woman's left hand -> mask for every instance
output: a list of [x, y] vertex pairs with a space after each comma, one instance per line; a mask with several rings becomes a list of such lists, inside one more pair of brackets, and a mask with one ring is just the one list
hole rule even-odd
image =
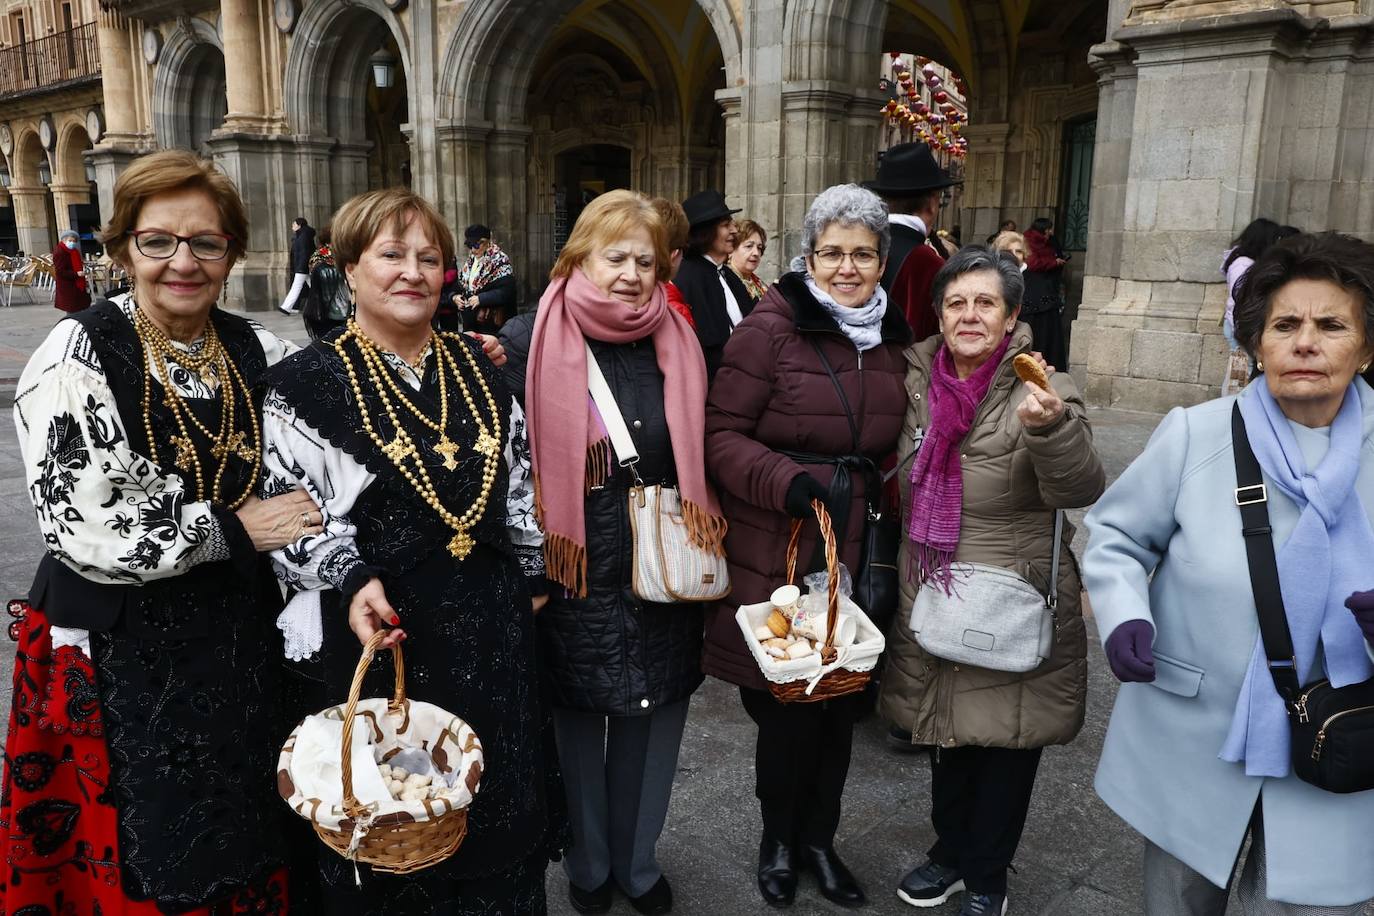
[[485, 354], [495, 366], [500, 367], [506, 363], [507, 359], [505, 351], [498, 338], [494, 336], [472, 332], [467, 335], [480, 343]]
[[533, 613], [537, 615], [549, 602], [549, 594], [542, 594], [544, 595], [532, 596], [532, 605]]
[[1027, 384], [1028, 393], [1017, 409], [1017, 416], [1023, 426], [1028, 429], [1039, 429], [1046, 428], [1057, 422], [1064, 412], [1065, 404], [1053, 390], [1046, 390], [1032, 384]]

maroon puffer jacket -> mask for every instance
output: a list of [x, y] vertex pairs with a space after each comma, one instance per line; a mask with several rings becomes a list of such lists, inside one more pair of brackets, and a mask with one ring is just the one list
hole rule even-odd
[[[725, 346], [722, 366], [711, 385], [706, 416], [706, 462], [729, 523], [726, 546], [733, 589], [727, 600], [707, 609], [703, 669], [708, 674], [741, 686], [766, 690], [766, 685], [734, 618], [739, 605], [764, 601], [784, 581], [786, 548], [791, 520], [783, 507], [790, 482], [803, 471], [829, 487], [835, 465], [798, 463], [780, 451], [849, 455], [855, 450], [842, 403], [812, 343], [818, 342], [844, 389], [859, 429], [861, 452], [879, 463], [895, 450], [906, 406], [904, 350], [911, 333], [900, 310], [889, 307], [882, 323], [883, 343], [861, 354], [807, 290], [800, 274], [783, 275], [737, 328]], [[858, 565], [864, 517], [865, 480], [852, 472], [853, 497], [841, 560], [853, 571]], [[799, 551], [799, 575], [807, 572], [819, 532], [813, 518], [804, 528]]]

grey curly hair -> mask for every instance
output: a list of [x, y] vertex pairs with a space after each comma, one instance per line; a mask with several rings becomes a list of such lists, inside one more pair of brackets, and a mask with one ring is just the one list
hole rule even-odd
[[834, 222], [845, 226], [861, 226], [873, 232], [877, 238], [880, 258], [885, 261], [890, 247], [890, 232], [887, 206], [876, 194], [853, 183], [833, 186], [821, 192], [812, 202], [804, 218], [802, 226], [802, 248], [806, 256], [813, 255], [817, 238]]
[[1024, 282], [1019, 263], [1012, 254], [978, 245], [969, 245], [956, 252], [937, 273], [932, 283], [932, 306], [938, 315], [942, 313], [945, 292], [950, 283], [964, 274], [987, 270], [994, 271], [998, 276], [1001, 283], [1005, 308], [1008, 316], [1021, 305], [1024, 293]]

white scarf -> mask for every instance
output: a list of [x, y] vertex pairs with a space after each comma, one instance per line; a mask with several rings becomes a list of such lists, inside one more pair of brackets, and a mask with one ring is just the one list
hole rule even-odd
[[887, 295], [881, 285], [876, 286], [874, 293], [866, 303], [857, 307], [848, 307], [840, 304], [819, 288], [809, 273], [805, 278], [805, 284], [814, 298], [837, 323], [840, 329], [861, 352], [878, 346], [882, 341], [881, 324], [887, 308]]

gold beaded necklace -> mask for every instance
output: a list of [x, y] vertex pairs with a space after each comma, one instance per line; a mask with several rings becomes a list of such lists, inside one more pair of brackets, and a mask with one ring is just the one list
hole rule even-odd
[[[177, 452], [175, 463], [179, 469], [193, 473], [196, 487], [196, 499], [236, 510], [253, 493], [258, 480], [261, 445], [261, 428], [246, 383], [224, 350], [213, 324], [208, 322], [203, 346], [193, 353], [176, 347], [162, 330], [135, 304], [133, 321], [144, 355], [144, 377], [142, 407], [145, 430], [153, 463], [161, 463], [151, 417], [151, 391], [154, 380], [163, 388], [163, 403], [170, 411], [179, 433], [170, 439]], [[218, 377], [217, 395], [221, 401], [219, 430], [211, 431], [186, 404], [165, 367], [169, 360], [197, 375], [209, 388]], [[249, 481], [242, 492], [230, 503], [223, 502], [221, 488], [230, 453], [248, 463], [252, 469]], [[193, 432], [209, 442], [209, 453], [217, 462], [207, 496], [201, 453]], [[236, 388], [245, 405], [252, 433], [251, 445], [246, 430], [236, 429]]]
[[[485, 512], [496, 477], [501, 453], [501, 422], [495, 399], [468, 347], [459, 344], [482, 392], [492, 421], [490, 429], [447, 342], [453, 334], [432, 334], [429, 345], [435, 356], [440, 398], [440, 416], [434, 420], [413, 403], [395, 379], [380, 350], [352, 318], [345, 331], [332, 345], [344, 363], [366, 433], [421, 497], [455, 533], [447, 545], [451, 555], [460, 559], [466, 558], [476, 544], [469, 531]], [[403, 426], [393, 397], [426, 427], [440, 435], [434, 451], [442, 456], [444, 469], [456, 470], [458, 446], [448, 438], [448, 377], [455, 381], [480, 432], [472, 448], [484, 456], [481, 488], [476, 500], [459, 516], [442, 504], [414, 438]], [[372, 390], [377, 394], [394, 433], [389, 442], [380, 435], [366, 406], [359, 374], [344, 344], [353, 340]]]

